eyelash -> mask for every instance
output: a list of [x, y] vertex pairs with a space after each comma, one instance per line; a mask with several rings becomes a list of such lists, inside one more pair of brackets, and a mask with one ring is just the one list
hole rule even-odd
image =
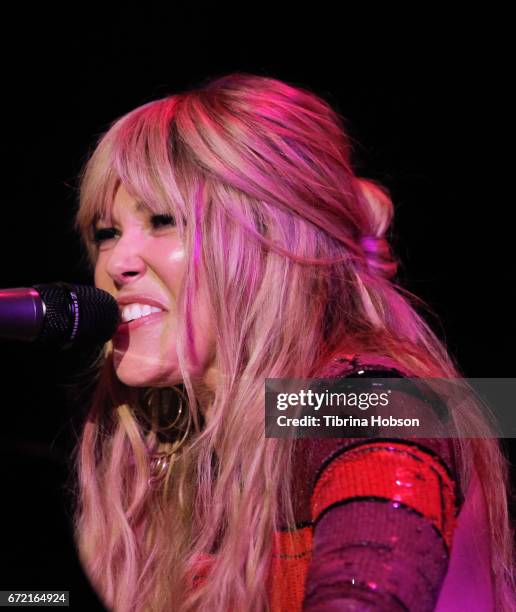
[[[113, 239], [118, 231], [114, 228], [110, 227], [111, 228], [103, 228], [94, 230], [93, 237], [93, 241], [95, 244], [99, 244], [106, 240]], [[175, 220], [173, 216], [164, 214], [159, 214], [151, 216], [151, 222], [155, 230], [168, 225], [175, 226]]]

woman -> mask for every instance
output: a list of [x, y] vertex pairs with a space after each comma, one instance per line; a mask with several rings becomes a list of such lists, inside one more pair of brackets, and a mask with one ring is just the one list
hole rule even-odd
[[[403, 441], [386, 448], [381, 441], [361, 440], [375, 448], [364, 460], [364, 446], [346, 439], [293, 441], [264, 438], [264, 378], [340, 377], [364, 370], [396, 371], [400, 376], [453, 377], [458, 375], [449, 355], [411, 305], [411, 297], [391, 281], [397, 269], [385, 237], [392, 215], [392, 203], [381, 188], [356, 176], [350, 164], [350, 146], [340, 118], [326, 102], [310, 92], [274, 79], [233, 73], [209, 82], [200, 88], [146, 104], [116, 121], [101, 139], [83, 172], [77, 224], [87, 247], [97, 285], [119, 300], [124, 321], [99, 362], [99, 377], [78, 453], [79, 491], [77, 538], [82, 561], [108, 608], [119, 610], [392, 610], [513, 609], [512, 537], [507, 514], [507, 462], [477, 411], [451, 414], [458, 432], [475, 428], [478, 439]], [[408, 460], [439, 476], [447, 501], [438, 508], [420, 501], [443, 493], [429, 476], [422, 488], [420, 473], [407, 483], [420, 497], [379, 496], [377, 486], [389, 488]], [[331, 481], [345, 461], [354, 478]], [[365, 472], [381, 474], [382, 485], [361, 482]], [[465, 567], [474, 540], [474, 569]], [[320, 486], [328, 486], [334, 498], [324, 501]], [[357, 545], [354, 533], [375, 533]]]

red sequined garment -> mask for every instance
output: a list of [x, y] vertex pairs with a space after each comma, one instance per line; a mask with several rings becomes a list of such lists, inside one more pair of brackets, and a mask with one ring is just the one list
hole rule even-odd
[[[449, 565], [452, 543], [458, 515], [464, 501], [458, 477], [458, 462], [451, 439], [439, 438], [385, 440], [362, 438], [302, 438], [295, 441], [292, 486], [296, 526], [293, 530], [285, 529], [275, 534], [269, 589], [271, 610], [276, 612], [409, 611], [425, 612], [435, 610]], [[387, 359], [368, 362], [367, 357], [355, 358], [347, 356], [336, 360], [321, 378], [389, 373], [390, 377], [408, 375]], [[397, 408], [405, 416], [414, 416], [429, 408], [423, 399], [401, 393], [397, 398]], [[448, 593], [438, 609], [443, 611], [464, 609], [457, 603], [453, 589], [464, 588], [451, 581]], [[486, 583], [484, 599], [467, 610], [489, 610], [490, 584], [484, 572], [481, 579]], [[476, 515], [467, 528], [476, 528]], [[484, 550], [481, 562], [487, 562], [488, 551]]]

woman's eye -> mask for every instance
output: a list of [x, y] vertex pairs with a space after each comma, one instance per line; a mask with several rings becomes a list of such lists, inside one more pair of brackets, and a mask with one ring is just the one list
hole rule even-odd
[[118, 231], [113, 228], [102, 228], [94, 231], [93, 239], [96, 244], [100, 244], [105, 241], [114, 238]]
[[[93, 240], [95, 244], [99, 245], [104, 242], [112, 239], [119, 235], [119, 231], [112, 227], [107, 227], [105, 228], [94, 229], [93, 234]], [[158, 214], [156, 215], [152, 215], [151, 220], [151, 224], [154, 229], [158, 229], [164, 227], [176, 225], [174, 217], [170, 215], [162, 214]]]
[[154, 228], [164, 227], [169, 225], [174, 226], [176, 225], [174, 217], [170, 215], [162, 214], [157, 215], [153, 215], [151, 218], [151, 222]]

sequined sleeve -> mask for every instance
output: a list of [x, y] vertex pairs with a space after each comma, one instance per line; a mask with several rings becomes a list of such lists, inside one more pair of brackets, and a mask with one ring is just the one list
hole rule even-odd
[[[303, 456], [302, 476], [310, 507], [298, 508], [301, 513], [310, 514], [309, 519], [313, 527], [312, 555], [306, 577], [303, 606], [305, 612], [359, 611], [376, 610], [425, 612], [433, 610], [446, 574], [456, 520], [462, 499], [453, 439], [366, 439], [348, 438], [336, 440], [299, 440], [298, 456]], [[417, 400], [410, 398], [413, 409], [418, 410]]]

